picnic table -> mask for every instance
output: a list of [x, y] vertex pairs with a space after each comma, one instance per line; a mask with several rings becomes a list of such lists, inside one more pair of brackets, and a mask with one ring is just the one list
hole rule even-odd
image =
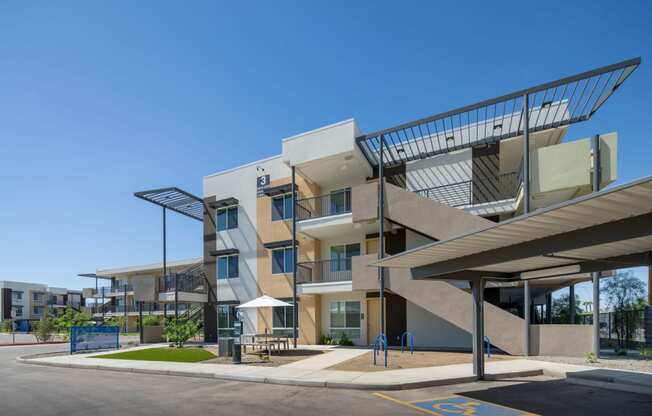
[[266, 348], [270, 354], [275, 347], [279, 352], [282, 346], [284, 350], [289, 350], [289, 336], [268, 334], [251, 334], [242, 336], [241, 344], [244, 352], [246, 352], [247, 345], [255, 349], [257, 347], [262, 348], [260, 349]]

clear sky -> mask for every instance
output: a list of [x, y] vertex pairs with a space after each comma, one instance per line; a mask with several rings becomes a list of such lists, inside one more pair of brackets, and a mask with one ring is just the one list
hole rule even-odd
[[[281, 138], [354, 116], [364, 132], [387, 127], [639, 55], [644, 63], [592, 120], [570, 129], [567, 140], [615, 130], [620, 133], [619, 162], [620, 182], [652, 174], [651, 110], [652, 94], [652, 2], [646, 1], [621, 3], [605, 2], [452, 2], [298, 2], [32, 1], [2, 1], [0, 11], [0, 279], [32, 281], [79, 288], [86, 283], [75, 274], [102, 268], [161, 261], [161, 210], [133, 197], [133, 191], [176, 185], [200, 195], [202, 176], [280, 153]], [[201, 223], [176, 215], [169, 215], [169, 259], [201, 256]]]

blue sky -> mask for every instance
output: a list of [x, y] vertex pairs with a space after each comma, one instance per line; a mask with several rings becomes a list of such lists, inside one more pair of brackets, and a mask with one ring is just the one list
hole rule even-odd
[[[3, 201], [0, 207], [0, 279], [46, 282], [53, 285], [81, 287], [85, 282], [75, 275], [100, 268], [161, 261], [161, 211], [133, 197], [133, 191], [175, 185], [200, 195], [202, 176], [279, 153], [281, 138], [354, 116], [364, 131], [379, 129], [632, 57], [642, 56], [644, 63], [590, 122], [571, 128], [568, 139], [616, 130], [620, 133], [620, 182], [651, 174], [650, 103], [652, 96], [652, 65], [646, 61], [652, 54], [651, 2], [629, 2], [626, 8], [604, 2], [448, 2], [262, 2], [67, 1], [45, 2], [3, 1], [0, 5], [0, 176]], [[201, 255], [201, 224], [172, 214], [169, 218], [169, 259]]]

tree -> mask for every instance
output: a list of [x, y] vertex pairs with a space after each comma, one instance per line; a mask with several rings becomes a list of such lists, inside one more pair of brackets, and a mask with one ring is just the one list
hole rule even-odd
[[[570, 323], [570, 306], [569, 301], [570, 297], [569, 294], [562, 294], [556, 299], [554, 299], [552, 307], [552, 315], [553, 323], [560, 324], [566, 324]], [[579, 296], [575, 294], [575, 317], [579, 316], [582, 312], [581, 308], [579, 306]]]
[[53, 318], [47, 316], [34, 324], [34, 335], [38, 342], [47, 342], [51, 340], [53, 335], [56, 330], [56, 326]]
[[187, 341], [198, 333], [198, 324], [191, 320], [172, 319], [167, 321], [165, 327], [165, 334], [170, 342], [172, 342], [177, 348], [182, 348]]
[[631, 271], [626, 271], [606, 280], [602, 288], [603, 293], [607, 304], [613, 312], [613, 324], [612, 328], [616, 335], [618, 344], [618, 350], [626, 349], [628, 341], [632, 341], [635, 330], [640, 324], [641, 319], [640, 314], [631, 312], [640, 309], [640, 305], [644, 302], [645, 292], [645, 287], [643, 282], [639, 279], [635, 277]]
[[71, 327], [76, 326], [91, 326], [91, 316], [83, 312], [75, 312], [72, 308], [68, 308], [58, 316], [53, 318], [54, 324], [56, 329], [58, 333], [63, 333], [64, 340], [67, 340]]

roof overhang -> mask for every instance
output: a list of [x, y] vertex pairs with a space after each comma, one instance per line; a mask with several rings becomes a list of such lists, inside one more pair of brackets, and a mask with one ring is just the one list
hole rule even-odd
[[518, 217], [445, 240], [423, 246], [374, 262], [372, 266], [411, 268], [413, 278], [459, 279], [467, 280], [479, 277], [512, 280], [536, 279], [652, 264], [652, 176], [643, 179], [561, 203]]
[[528, 96], [527, 113], [529, 117], [528, 129], [530, 133], [562, 127], [589, 119], [624, 82], [642, 62], [638, 57], [578, 74], [442, 113], [364, 135], [356, 138], [358, 146], [372, 167], [377, 167], [380, 162], [380, 145], [382, 140], [384, 167], [390, 167], [470, 147], [498, 142], [505, 139], [523, 135], [524, 126], [524, 96]]

